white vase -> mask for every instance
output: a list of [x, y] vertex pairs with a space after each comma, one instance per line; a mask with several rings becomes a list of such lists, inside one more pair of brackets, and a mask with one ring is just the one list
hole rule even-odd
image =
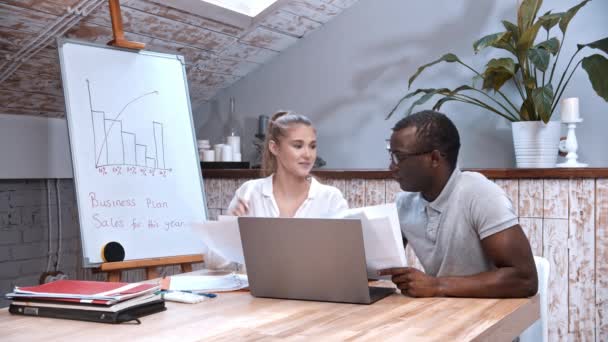
[[546, 124], [541, 121], [523, 121], [519, 122], [512, 122], [512, 131], [517, 168], [551, 168], [555, 167], [558, 155], [558, 149], [561, 129], [560, 122], [556, 121], [551, 121]]

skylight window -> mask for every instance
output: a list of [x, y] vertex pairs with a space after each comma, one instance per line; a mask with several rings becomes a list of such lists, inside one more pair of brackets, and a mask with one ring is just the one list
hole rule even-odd
[[248, 16], [252, 18], [256, 16], [275, 2], [278, 0], [202, 0], [205, 2], [231, 10]]

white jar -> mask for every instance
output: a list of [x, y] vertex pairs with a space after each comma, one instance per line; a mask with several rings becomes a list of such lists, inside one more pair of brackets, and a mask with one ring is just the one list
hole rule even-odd
[[223, 148], [224, 144], [215, 144], [214, 147], [215, 157], [215, 161], [222, 161], [222, 146]]
[[203, 155], [202, 160], [206, 162], [214, 162], [215, 160], [215, 151], [213, 150], [203, 150]]
[[221, 161], [232, 161], [232, 147], [229, 145], [223, 145], [221, 148]]

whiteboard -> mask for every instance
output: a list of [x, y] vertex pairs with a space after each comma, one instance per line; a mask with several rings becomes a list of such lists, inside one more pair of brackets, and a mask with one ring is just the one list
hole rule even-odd
[[204, 242], [193, 232], [192, 224], [205, 221], [207, 217], [202, 176], [194, 132], [183, 57], [158, 53], [128, 51], [69, 40], [59, 40], [60, 59], [80, 224], [84, 261], [85, 266], [90, 267], [103, 263], [101, 253], [103, 246], [112, 241], [120, 242], [125, 250], [125, 260], [204, 253]]

